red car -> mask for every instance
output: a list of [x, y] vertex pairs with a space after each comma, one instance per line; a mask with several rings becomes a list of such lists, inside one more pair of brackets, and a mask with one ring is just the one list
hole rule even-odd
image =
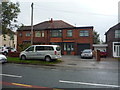
[[103, 57], [107, 57], [107, 52], [104, 50], [100, 50], [100, 56]]

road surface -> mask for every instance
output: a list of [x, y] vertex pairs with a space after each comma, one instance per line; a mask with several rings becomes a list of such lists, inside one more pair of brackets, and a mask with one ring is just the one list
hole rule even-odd
[[2, 66], [3, 71], [0, 75], [2, 76], [3, 88], [39, 88], [45, 88], [43, 87], [52, 88], [117, 88], [119, 87], [118, 82], [118, 70], [114, 69], [116, 70], [111, 69], [113, 70], [107, 69], [109, 70], [99, 69], [71, 69], [73, 68], [66, 69], [65, 67], [63, 68], [59, 68], [54, 66], [44, 67], [33, 65], [28, 65], [14, 64], [10, 64], [8, 63]]

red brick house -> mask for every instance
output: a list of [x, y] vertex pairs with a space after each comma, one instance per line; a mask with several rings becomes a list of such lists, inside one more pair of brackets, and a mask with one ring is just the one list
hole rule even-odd
[[[46, 21], [35, 25], [33, 27], [34, 31], [33, 29], [33, 44], [56, 44], [61, 46], [62, 50], [62, 54], [67, 55], [65, 54], [77, 55], [75, 54], [80, 54], [81, 50], [91, 48], [92, 50], [93, 39], [92, 41], [93, 26], [83, 27], [76, 27], [69, 24], [61, 20], [53, 20], [51, 19], [50, 21]], [[30, 43], [31, 41], [31, 26], [25, 26], [21, 27], [21, 28], [17, 30], [17, 43], [18, 45], [24, 43]]]

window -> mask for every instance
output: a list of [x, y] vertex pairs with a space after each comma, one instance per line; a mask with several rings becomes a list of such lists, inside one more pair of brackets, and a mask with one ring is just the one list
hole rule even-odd
[[32, 46], [25, 51], [34, 51], [34, 46]]
[[35, 33], [35, 37], [44, 37], [44, 31], [36, 31]]
[[64, 43], [64, 50], [67, 51], [73, 51], [74, 49], [74, 44], [72, 43]]
[[120, 30], [115, 30], [115, 38], [120, 38]]
[[30, 36], [30, 32], [26, 32], [26, 36]]
[[35, 37], [41, 37], [41, 35], [40, 31], [36, 31], [35, 33]]
[[19, 33], [19, 36], [22, 37], [22, 33]]
[[36, 51], [40, 51], [47, 50], [49, 51], [54, 50], [53, 47], [49, 46], [36, 46]]
[[49, 51], [54, 50], [53, 47], [49, 46], [48, 46], [43, 47], [46, 49], [44, 50], [51, 50]]
[[86, 30], [82, 31], [80, 31], [79, 36], [84, 37], [85, 36], [89, 36], [89, 32]]
[[63, 31], [59, 30], [52, 30], [50, 31], [51, 37], [61, 37], [61, 32]]
[[42, 37], [44, 37], [44, 31], [42, 31]]
[[62, 49], [60, 47], [56, 47], [56, 50], [59, 51]]
[[36, 46], [36, 51], [40, 51], [45, 50], [44, 47], [45, 46]]
[[67, 37], [72, 37], [72, 30], [67, 30]]

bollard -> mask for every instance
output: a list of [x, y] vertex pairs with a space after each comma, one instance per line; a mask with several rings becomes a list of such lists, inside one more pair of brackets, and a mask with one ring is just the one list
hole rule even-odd
[[97, 50], [96, 56], [96, 60], [98, 61], [102, 60], [100, 58], [100, 50]]

